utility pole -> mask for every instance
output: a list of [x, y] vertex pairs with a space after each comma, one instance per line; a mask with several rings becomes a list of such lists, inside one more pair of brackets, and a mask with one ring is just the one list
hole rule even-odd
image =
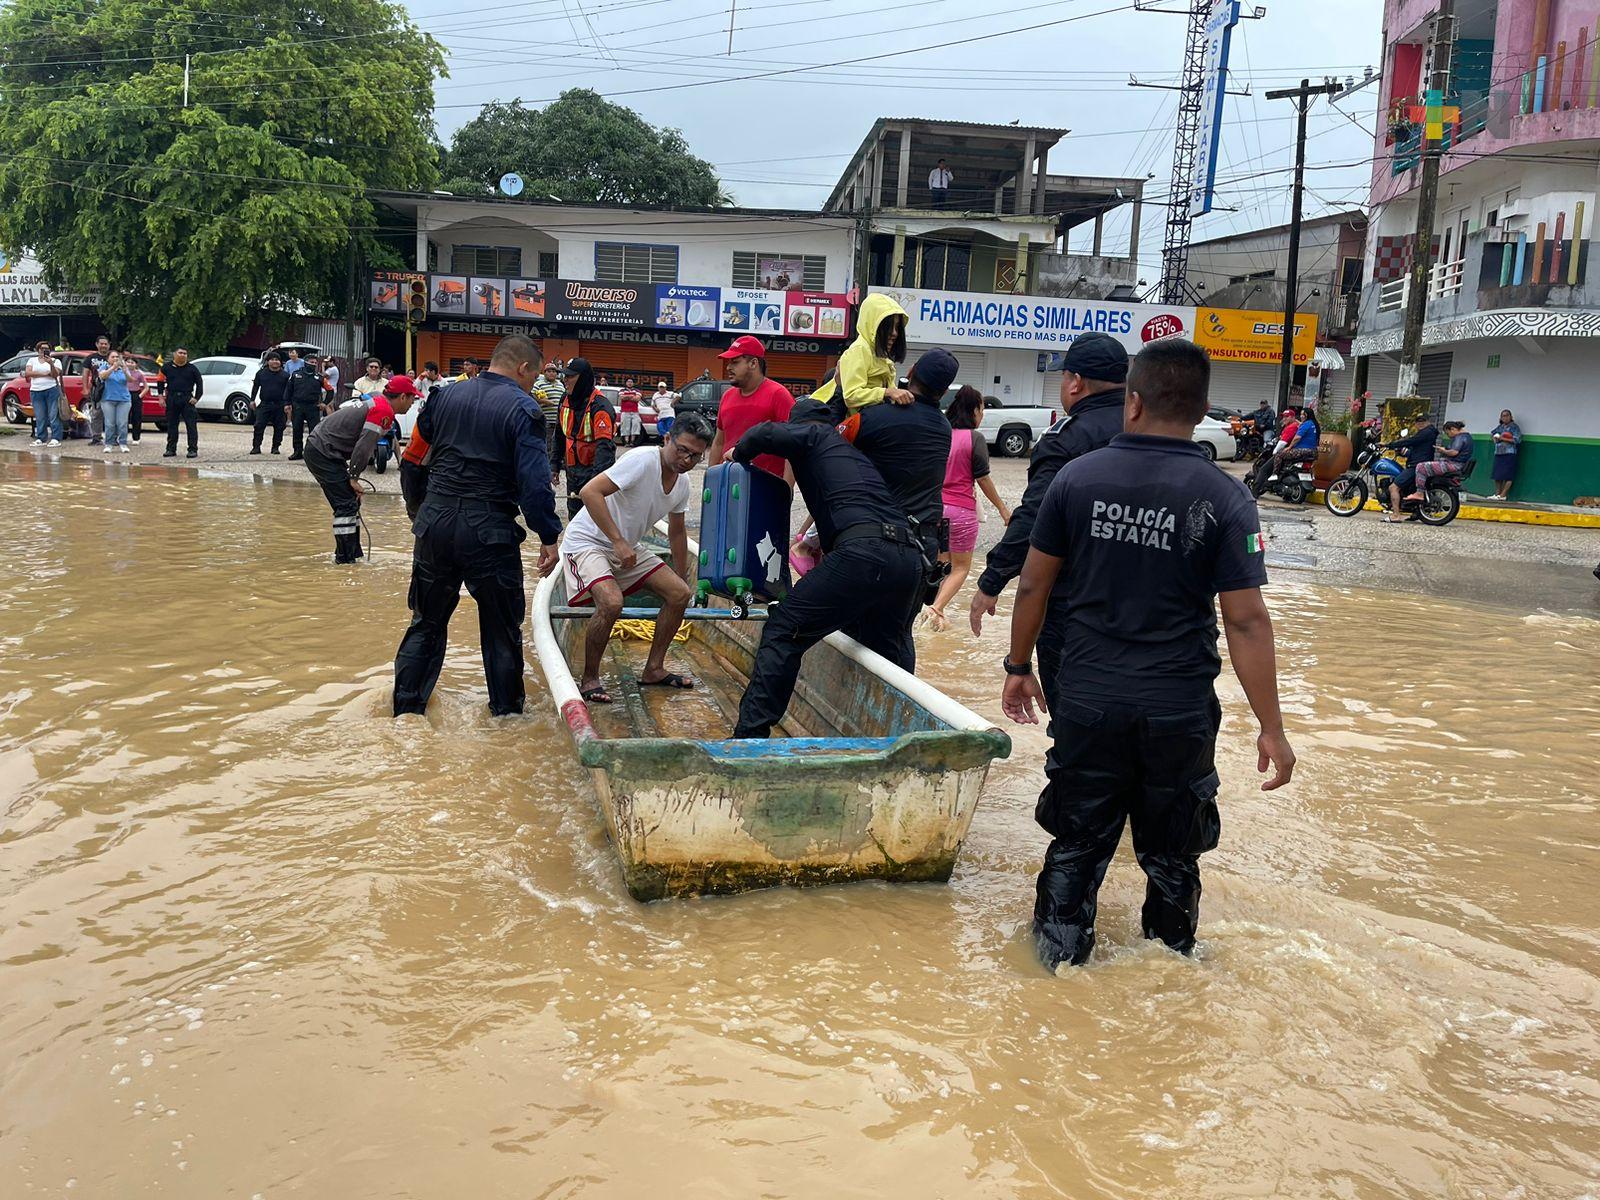
[[1314, 87], [1307, 78], [1297, 88], [1268, 91], [1266, 99], [1294, 99], [1297, 112], [1297, 137], [1283, 317], [1282, 346], [1282, 361], [1280, 367], [1278, 406], [1280, 412], [1288, 406], [1293, 376], [1293, 348], [1298, 302], [1297, 290], [1302, 217], [1307, 116], [1311, 98], [1318, 95], [1332, 95], [1341, 90], [1341, 85], [1331, 81]]
[[[1424, 102], [1425, 110], [1421, 144], [1422, 155], [1416, 232], [1413, 246], [1406, 303], [1402, 357], [1397, 390], [1402, 397], [1416, 397], [1419, 386], [1424, 322], [1433, 262], [1432, 246], [1434, 233], [1441, 159], [1444, 149], [1443, 107], [1450, 84], [1454, 36], [1453, 0], [1441, 0], [1435, 19], [1430, 80]], [[1430, 137], [1430, 126], [1438, 124], [1438, 136]]]

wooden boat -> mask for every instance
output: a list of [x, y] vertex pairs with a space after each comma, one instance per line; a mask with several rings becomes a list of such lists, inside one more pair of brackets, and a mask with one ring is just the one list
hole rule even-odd
[[[858, 880], [947, 881], [968, 830], [992, 760], [1009, 756], [1010, 738], [940, 692], [839, 633], [808, 652], [789, 714], [770, 740], [728, 740], [762, 628], [760, 608], [749, 620], [732, 620], [724, 607], [689, 610], [689, 640], [675, 645], [671, 661], [691, 671], [700, 685], [692, 692], [638, 686], [647, 644], [612, 638], [603, 670], [616, 704], [588, 706], [577, 689], [587, 611], [567, 607], [560, 571], [540, 582], [532, 609], [535, 648], [550, 689], [590, 776], [629, 891], [640, 900]], [[627, 608], [623, 619], [651, 617], [650, 609]]]

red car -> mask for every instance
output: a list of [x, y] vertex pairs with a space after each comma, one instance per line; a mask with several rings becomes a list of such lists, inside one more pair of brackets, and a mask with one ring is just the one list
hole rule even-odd
[[[74, 415], [65, 432], [69, 436], [88, 437], [88, 415], [82, 411], [83, 373], [94, 351], [64, 350], [53, 352], [63, 371], [62, 384]], [[153, 357], [135, 353], [133, 359], [146, 378], [146, 387], [142, 405], [142, 419], [160, 430], [165, 430], [166, 408], [164, 399], [165, 381], [159, 365]], [[6, 420], [14, 424], [26, 424], [34, 420], [31, 393], [26, 377], [19, 375], [0, 384], [0, 407]], [[32, 358], [31, 351], [25, 357]]]

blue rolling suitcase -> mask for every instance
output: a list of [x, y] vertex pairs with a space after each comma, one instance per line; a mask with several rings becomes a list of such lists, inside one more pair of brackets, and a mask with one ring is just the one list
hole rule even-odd
[[732, 600], [732, 615], [742, 619], [756, 600], [780, 600], [790, 588], [788, 556], [791, 496], [786, 483], [765, 471], [729, 461], [706, 469], [702, 499], [697, 596], [700, 605], [713, 593]]

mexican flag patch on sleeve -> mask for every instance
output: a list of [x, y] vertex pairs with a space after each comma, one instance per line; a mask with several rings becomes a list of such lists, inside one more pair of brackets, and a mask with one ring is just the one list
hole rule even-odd
[[1251, 554], [1264, 553], [1266, 546], [1266, 539], [1262, 533], [1249, 533], [1246, 538], [1246, 551]]

